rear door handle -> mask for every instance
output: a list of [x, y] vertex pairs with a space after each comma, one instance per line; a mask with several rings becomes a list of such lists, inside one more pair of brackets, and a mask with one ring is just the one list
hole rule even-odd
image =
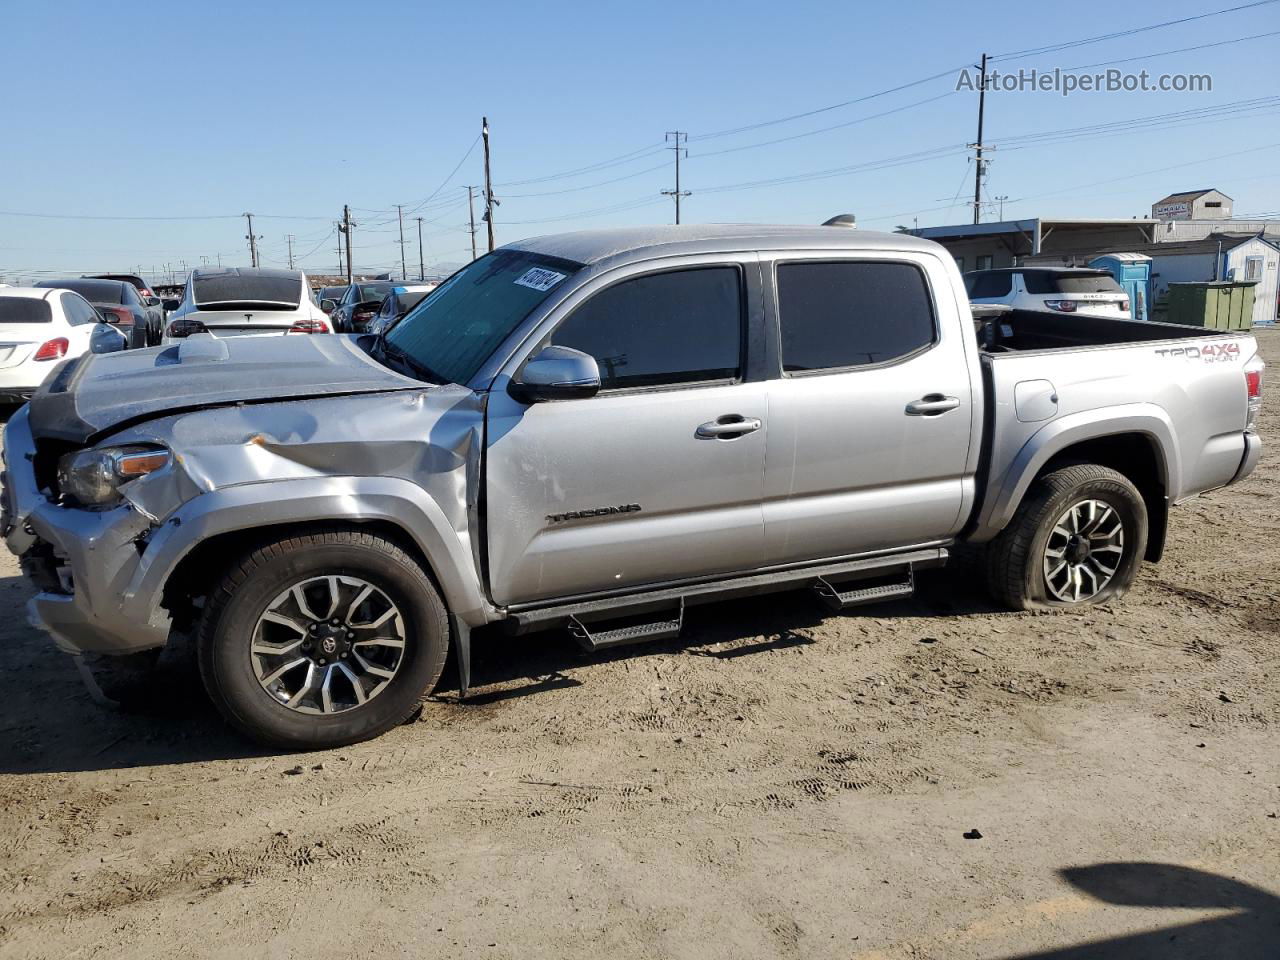
[[961, 402], [958, 398], [935, 393], [927, 395], [906, 405], [905, 413], [910, 416], [936, 416], [958, 408]]
[[721, 416], [714, 421], [710, 421], [699, 425], [696, 431], [696, 436], [705, 439], [732, 439], [755, 431], [761, 428], [763, 422], [757, 418], [748, 418], [735, 414]]

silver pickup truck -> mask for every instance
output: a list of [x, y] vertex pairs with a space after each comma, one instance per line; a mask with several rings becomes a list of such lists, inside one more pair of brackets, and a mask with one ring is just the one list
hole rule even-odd
[[373, 737], [410, 716], [439, 679], [451, 648], [467, 691], [472, 628], [501, 621], [516, 632], [565, 625], [588, 650], [675, 635], [687, 604], [769, 590], [810, 587], [834, 609], [910, 594], [916, 570], [943, 564], [953, 543], [984, 544], [992, 593], [1011, 608], [1067, 608], [1117, 598], [1162, 548], [1169, 506], [1248, 476], [1258, 460], [1262, 365], [1252, 336], [1098, 318], [971, 309], [953, 258], [931, 241], [850, 229], [722, 226], [611, 230], [544, 237], [503, 247], [460, 270], [388, 332], [375, 336], [192, 337], [177, 345], [72, 360], [57, 370], [5, 429], [5, 539], [38, 589], [28, 612], [66, 652], [125, 655], [162, 648], [176, 632], [194, 636], [204, 685], [224, 716], [244, 733], [275, 746], [322, 747]]

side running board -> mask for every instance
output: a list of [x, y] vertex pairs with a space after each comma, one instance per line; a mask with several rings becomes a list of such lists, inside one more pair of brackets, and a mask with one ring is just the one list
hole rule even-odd
[[[678, 636], [682, 628], [684, 612], [684, 602], [682, 598], [674, 610], [656, 611], [643, 615], [638, 614], [627, 618], [630, 622], [617, 626], [605, 627], [609, 621], [599, 620], [588, 622], [577, 615], [570, 615], [568, 626], [571, 635], [584, 650], [595, 651], [623, 645], [667, 639]], [[612, 618], [612, 622], [619, 623], [619, 618]]]
[[580, 597], [550, 604], [531, 604], [508, 607], [507, 630], [515, 635], [552, 627], [567, 626], [577, 641], [588, 650], [673, 637], [680, 632], [685, 607], [790, 589], [813, 588], [830, 608], [838, 610], [861, 604], [910, 596], [914, 590], [914, 571], [943, 565], [947, 558], [946, 548], [925, 548], [821, 564], [770, 570], [720, 580], [698, 581], [626, 593]]
[[825, 577], [818, 577], [812, 587], [824, 604], [833, 611], [840, 611], [851, 607], [913, 596], [915, 590], [913, 569], [909, 566], [891, 578], [878, 578], [869, 585], [865, 579], [842, 584], [833, 583]]

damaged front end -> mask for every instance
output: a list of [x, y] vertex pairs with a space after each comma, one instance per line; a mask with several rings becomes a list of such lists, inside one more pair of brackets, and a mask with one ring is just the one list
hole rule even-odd
[[201, 598], [219, 583], [229, 556], [269, 528], [316, 523], [379, 523], [399, 529], [423, 556], [438, 562], [440, 584], [452, 611], [467, 620], [483, 623], [490, 609], [479, 585], [479, 542], [473, 535], [479, 498], [483, 397], [461, 387], [445, 385], [387, 392], [212, 406], [175, 413], [128, 426], [83, 449], [53, 437], [33, 438], [27, 407], [14, 416], [5, 430], [5, 538], [39, 592], [29, 603], [29, 617], [69, 653], [127, 654], [164, 646], [174, 630], [186, 630], [200, 611]]
[[52, 635], [60, 648], [71, 653], [94, 652], [129, 653], [161, 646], [168, 638], [171, 623], [167, 612], [157, 607], [140, 615], [125, 609], [120, 600], [134, 574], [155, 520], [133, 509], [122, 497], [87, 508], [70, 508], [60, 505], [55, 491], [57, 466], [49, 460], [68, 455], [56, 447], [38, 450], [28, 423], [28, 407], [13, 415], [5, 430], [4, 536], [9, 549], [19, 556], [23, 571], [39, 591], [28, 603], [29, 620]]

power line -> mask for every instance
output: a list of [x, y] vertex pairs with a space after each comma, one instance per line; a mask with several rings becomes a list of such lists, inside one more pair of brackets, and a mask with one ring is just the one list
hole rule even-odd
[[698, 142], [750, 131], [816, 115], [874, 99], [958, 73], [968, 64], [961, 65], [883, 90], [822, 107], [789, 115], [696, 136], [692, 142]]
[[662, 163], [633, 173], [603, 181], [559, 190], [520, 194], [503, 194], [508, 199], [519, 199], [563, 195], [601, 187], [624, 181], [667, 168], [667, 161]]
[[499, 183], [495, 186], [503, 188], [528, 185], [573, 177], [628, 163], [641, 158], [658, 154], [666, 150], [664, 145], [650, 145], [611, 159], [553, 174]]
[[695, 152], [693, 156], [703, 158], [738, 152], [801, 139], [844, 128], [905, 111], [955, 95], [958, 91], [952, 90], [942, 94], [880, 112], [805, 132], [769, 140], [706, 152]]
[[1078, 40], [998, 54], [990, 59], [997, 61], [1016, 59], [1069, 49], [1104, 41], [1129, 36], [1204, 19], [1211, 17], [1272, 4], [1279, 0], [1256, 0], [1248, 3], [1205, 13], [1146, 25]]
[[417, 213], [431, 201], [450, 181], [469, 157], [474, 150], [481, 137], [477, 136], [471, 143], [462, 157], [446, 177], [426, 199], [412, 208], [409, 212], [413, 214]]
[[1163, 51], [1144, 55], [1069, 67], [1062, 68], [1063, 73], [1146, 60], [1174, 54], [1194, 51], [1229, 45], [1242, 42], [1279, 35], [1280, 31], [1269, 32], [1257, 34], [1209, 43]]

